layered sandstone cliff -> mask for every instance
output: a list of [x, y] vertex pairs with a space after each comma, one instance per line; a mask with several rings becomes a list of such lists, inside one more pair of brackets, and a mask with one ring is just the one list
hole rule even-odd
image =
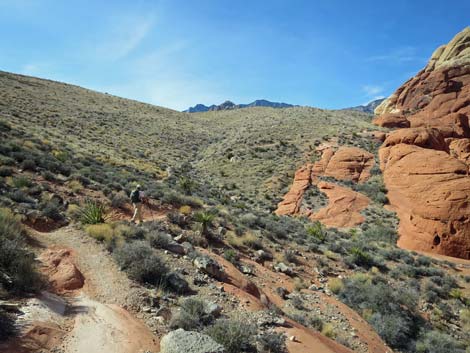
[[374, 111], [379, 115], [374, 122], [380, 126], [400, 129], [388, 134], [380, 150], [380, 160], [385, 182], [389, 192], [388, 197], [400, 218], [399, 245], [405, 248], [430, 252], [470, 259], [470, 178], [469, 174], [470, 140], [469, 118], [470, 114], [470, 28], [466, 28], [448, 43], [435, 51], [426, 67], [401, 87]]

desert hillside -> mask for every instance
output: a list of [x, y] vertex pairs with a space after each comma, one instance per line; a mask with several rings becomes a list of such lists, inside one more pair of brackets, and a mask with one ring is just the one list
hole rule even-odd
[[[175, 353], [195, 348], [195, 352], [322, 353], [431, 353], [467, 353], [470, 342], [469, 182], [468, 177], [470, 31], [466, 29], [433, 55], [428, 65], [377, 108], [378, 117], [352, 110], [331, 111], [308, 107], [273, 108], [259, 107], [191, 113], [183, 113], [61, 83], [0, 71], [0, 352], [149, 352]], [[128, 195], [140, 183], [147, 198], [141, 224], [130, 223], [133, 210]]]

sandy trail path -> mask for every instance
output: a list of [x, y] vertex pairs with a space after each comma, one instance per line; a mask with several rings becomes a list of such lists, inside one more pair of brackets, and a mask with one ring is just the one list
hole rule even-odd
[[[121, 271], [110, 257], [104, 246], [72, 226], [68, 226], [49, 233], [41, 233], [32, 231], [32, 236], [38, 243], [39, 247], [46, 249], [57, 248], [73, 249], [74, 259], [77, 266], [85, 277], [85, 284], [83, 288], [64, 297], [67, 304], [67, 309], [61, 313], [62, 317], [49, 323], [62, 325], [62, 318], [67, 318], [71, 323], [63, 340], [53, 351], [63, 353], [94, 353], [103, 352], [130, 353], [159, 352], [159, 339], [150, 331], [146, 325], [123, 308], [128, 306], [130, 296], [139, 295], [139, 288]], [[41, 300], [40, 296], [34, 300]]]

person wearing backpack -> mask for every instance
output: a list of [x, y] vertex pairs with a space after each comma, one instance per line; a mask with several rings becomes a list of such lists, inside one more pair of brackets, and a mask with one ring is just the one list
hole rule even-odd
[[141, 224], [143, 222], [142, 211], [143, 202], [144, 194], [141, 190], [141, 186], [137, 185], [135, 189], [131, 192], [130, 197], [132, 204], [134, 208], [134, 212], [133, 216], [131, 220], [132, 223], [136, 223], [136, 219], [138, 219]]

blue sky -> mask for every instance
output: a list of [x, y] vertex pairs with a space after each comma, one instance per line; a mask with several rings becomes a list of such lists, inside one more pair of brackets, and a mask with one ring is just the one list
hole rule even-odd
[[97, 1], [18, 0], [0, 0], [0, 70], [15, 72], [77, 84], [89, 88], [180, 110], [197, 103], [212, 104], [229, 99], [241, 104], [262, 98], [277, 101], [328, 108], [340, 108], [365, 103], [377, 97], [386, 96], [422, 68], [436, 47], [447, 42], [458, 32], [469, 25], [470, 1], [451, 2], [411, 0], [377, 1], [364, 0], [322, 1], [279, 0], [261, 1], [230, 0]]

